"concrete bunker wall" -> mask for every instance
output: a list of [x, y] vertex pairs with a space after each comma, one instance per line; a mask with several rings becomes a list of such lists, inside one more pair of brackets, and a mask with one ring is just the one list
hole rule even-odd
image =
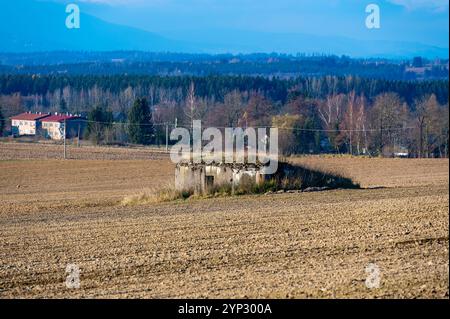
[[261, 168], [257, 166], [229, 164], [203, 164], [181, 163], [176, 166], [175, 173], [175, 186], [177, 190], [193, 190], [195, 194], [205, 194], [212, 188], [226, 185], [230, 185], [233, 187], [239, 186], [240, 183], [245, 180], [258, 184], [264, 181], [266, 177], [260, 172]]

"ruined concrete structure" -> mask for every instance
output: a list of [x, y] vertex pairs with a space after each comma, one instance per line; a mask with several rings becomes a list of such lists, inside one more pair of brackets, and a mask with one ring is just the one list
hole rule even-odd
[[187, 162], [177, 164], [175, 171], [175, 186], [177, 190], [193, 190], [195, 194], [204, 194], [216, 187], [220, 187], [226, 185], [230, 185], [232, 188], [238, 186], [244, 181], [258, 184], [265, 180], [266, 176], [261, 172], [262, 166], [254, 164], [229, 164], [225, 163], [195, 164]]
[[[234, 194], [236, 190], [239, 193], [246, 189], [253, 190], [253, 186], [269, 181], [265, 186], [269, 187], [270, 191], [316, 191], [328, 189], [353, 189], [361, 187], [349, 178], [316, 170], [286, 162], [278, 162], [277, 167], [277, 172], [273, 174], [267, 174], [266, 166], [256, 164], [229, 164], [225, 163], [199, 164], [188, 162], [177, 164], [175, 172], [175, 185], [177, 190], [184, 191], [186, 190], [191, 191], [198, 195], [209, 194], [215, 191], [224, 186], [227, 187], [226, 191]], [[269, 188], [262, 187], [259, 189], [265, 191]]]

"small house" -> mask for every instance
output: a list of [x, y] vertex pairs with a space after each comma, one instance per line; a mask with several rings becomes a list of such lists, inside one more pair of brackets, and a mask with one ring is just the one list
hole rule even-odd
[[27, 112], [11, 117], [12, 123], [12, 132], [13, 136], [17, 136], [34, 135], [40, 130], [41, 124], [41, 120], [50, 116], [50, 114], [46, 113], [38, 113]]
[[68, 138], [78, 137], [82, 135], [85, 125], [84, 119], [77, 115], [67, 114], [60, 114], [56, 113], [53, 115], [51, 115], [41, 120], [42, 124], [42, 128], [45, 137], [50, 138], [56, 140], [60, 140], [64, 139], [64, 131], [67, 139]]

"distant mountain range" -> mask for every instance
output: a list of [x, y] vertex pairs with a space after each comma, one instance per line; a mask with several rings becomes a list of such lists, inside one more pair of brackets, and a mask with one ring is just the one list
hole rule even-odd
[[239, 38], [231, 30], [220, 34], [209, 34], [199, 39], [181, 35], [173, 35], [173, 38], [181, 38], [186, 40], [175, 40], [153, 33], [126, 26], [109, 23], [87, 14], [81, 13], [81, 28], [68, 30], [65, 26], [66, 15], [64, 6], [58, 3], [29, 0], [2, 1], [0, 15], [0, 52], [36, 52], [60, 50], [77, 51], [100, 51], [133, 50], [161, 52], [210, 53], [248, 53], [252, 52], [307, 53], [318, 53], [344, 55], [360, 57], [409, 58], [416, 56], [421, 56], [429, 58], [448, 58], [449, 54], [448, 49], [410, 42], [369, 41], [333, 36], [319, 36], [303, 34], [270, 34], [259, 32], [239, 32]]
[[81, 29], [68, 29], [65, 25], [66, 16], [65, 6], [57, 3], [41, 2], [30, 0], [20, 0], [18, 1], [2, 1], [0, 13], [0, 51], [7, 52], [27, 52], [61, 50], [105, 51], [118, 50], [174, 51], [192, 50], [188, 44], [170, 40], [155, 34], [130, 27], [111, 24], [89, 15], [81, 13]]

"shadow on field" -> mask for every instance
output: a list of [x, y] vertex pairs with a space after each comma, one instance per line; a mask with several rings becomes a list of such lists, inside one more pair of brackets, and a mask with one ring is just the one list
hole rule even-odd
[[361, 189], [360, 185], [356, 183], [350, 178], [334, 173], [323, 171], [307, 168], [298, 164], [292, 164], [288, 162], [280, 162], [278, 170], [272, 179], [276, 188], [275, 190], [286, 190], [284, 191], [295, 190], [306, 191], [340, 189]]

